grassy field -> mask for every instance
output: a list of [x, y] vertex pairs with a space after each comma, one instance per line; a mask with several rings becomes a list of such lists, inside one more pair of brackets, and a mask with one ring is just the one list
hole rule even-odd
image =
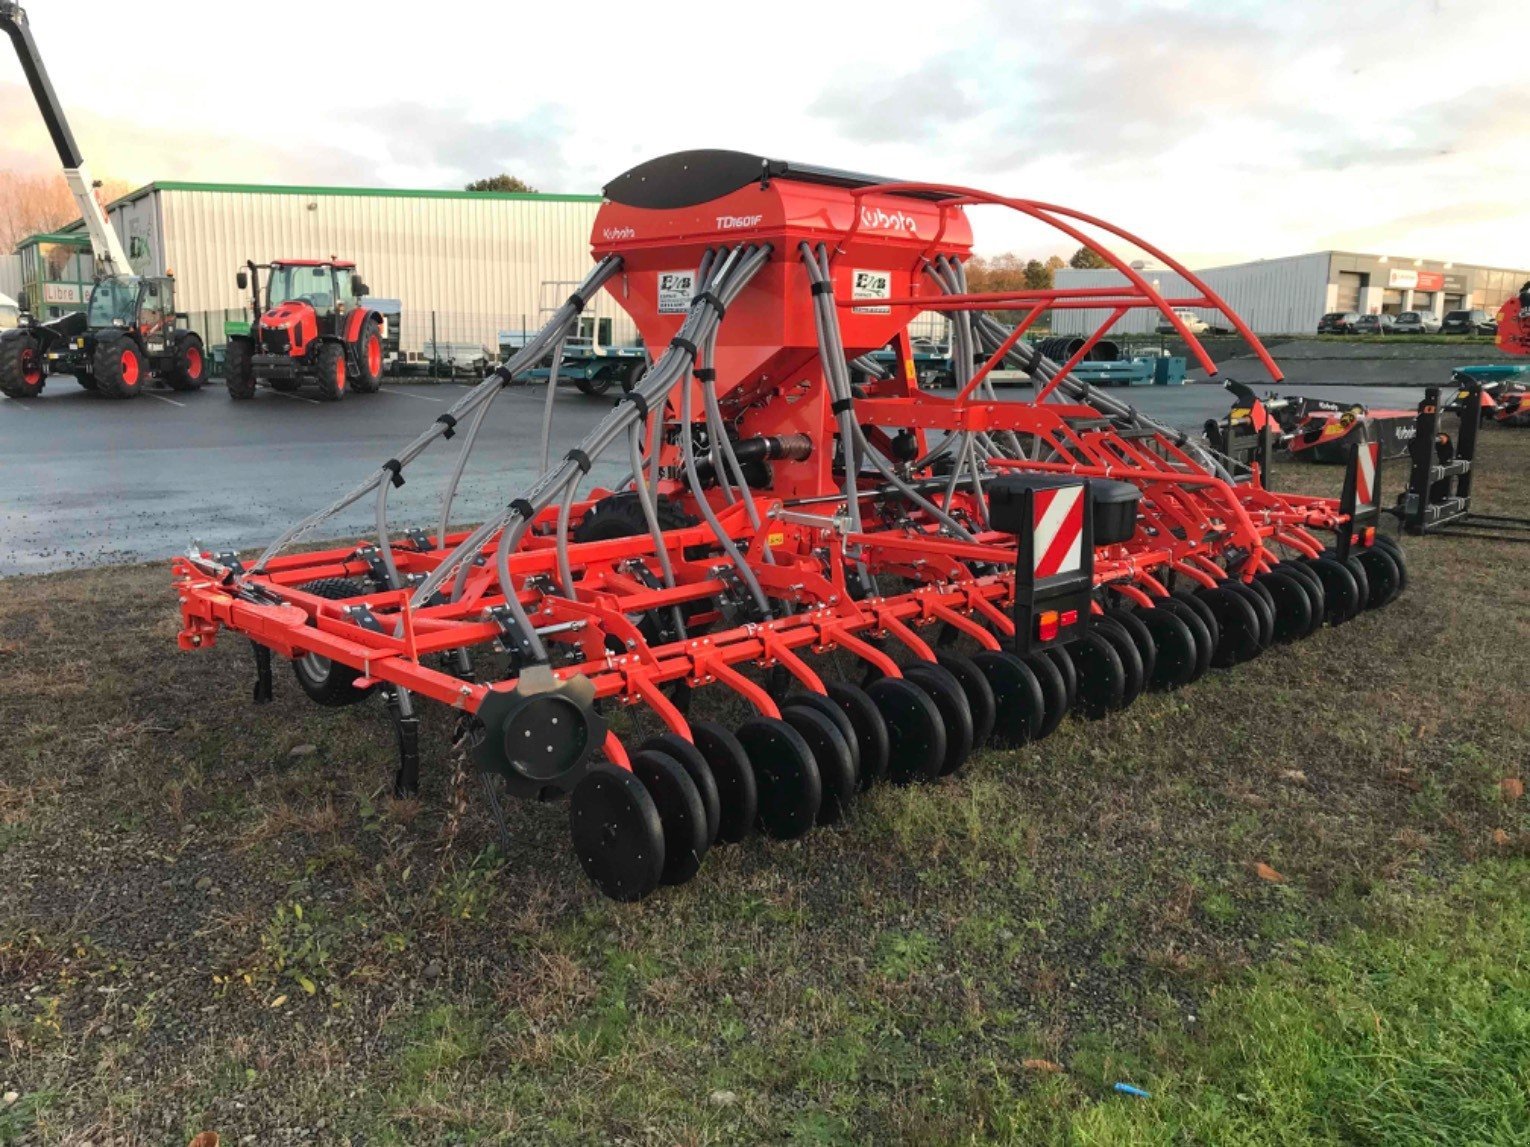
[[[321, 712], [281, 672], [275, 705], [250, 705], [254, 661], [241, 641], [180, 655], [167, 569], [155, 566], [6, 580], [0, 613], [0, 1143], [181, 1144], [210, 1129], [226, 1144], [586, 1143], [1524, 1143], [1530, 1121], [1530, 819], [1522, 790], [1530, 764], [1530, 575], [1515, 547], [1483, 541], [1406, 539], [1412, 582], [1396, 604], [1095, 724], [1070, 721], [1040, 747], [977, 755], [958, 778], [930, 787], [868, 793], [846, 824], [790, 844], [754, 841], [713, 850], [696, 881], [629, 907], [602, 901], [577, 870], [560, 806], [512, 805], [506, 852], [469, 787], [458, 814], [443, 714], [426, 720], [427, 778], [419, 801], [391, 801], [392, 735], [377, 706]], [[1502, 512], [1530, 513], [1530, 433], [1488, 431], [1478, 492]], [[1338, 470], [1285, 466], [1282, 480], [1331, 489]]]

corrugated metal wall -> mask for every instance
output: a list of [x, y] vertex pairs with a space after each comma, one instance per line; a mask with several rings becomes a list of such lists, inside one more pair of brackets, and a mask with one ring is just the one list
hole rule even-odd
[[[1257, 334], [1311, 333], [1326, 308], [1331, 253], [1324, 252], [1195, 271]], [[1103, 287], [1124, 284], [1127, 279], [1115, 270], [1078, 270], [1067, 268], [1057, 271], [1054, 284], [1059, 287]], [[1109, 314], [1104, 310], [1053, 311], [1051, 328], [1058, 334], [1088, 334]], [[1148, 269], [1138, 272], [1166, 298], [1189, 297], [1193, 290], [1176, 272]], [[1122, 334], [1152, 332], [1160, 318], [1157, 310], [1143, 309], [1129, 312], [1112, 330]], [[1214, 311], [1191, 307], [1213, 326], [1222, 324]]]
[[22, 268], [20, 255], [12, 254], [8, 255], [0, 255], [0, 293], [16, 300], [22, 288]]
[[[153, 191], [146, 199], [121, 205], [114, 213], [119, 227], [155, 232], [146, 239], [160, 266], [175, 271], [179, 309], [193, 313], [245, 307], [249, 299], [235, 287], [235, 273], [250, 259], [338, 257], [355, 261], [374, 296], [402, 300], [404, 348], [419, 349], [432, 337], [431, 315], [437, 340], [494, 345], [498, 331], [540, 326], [543, 308], [560, 304], [571, 288], [554, 281], [580, 281], [590, 268], [589, 237], [599, 199], [555, 198], [440, 197], [296, 191], [190, 190], [171, 187]], [[615, 302], [604, 296], [592, 309], [595, 314], [615, 318], [615, 340], [632, 339], [636, 331]]]

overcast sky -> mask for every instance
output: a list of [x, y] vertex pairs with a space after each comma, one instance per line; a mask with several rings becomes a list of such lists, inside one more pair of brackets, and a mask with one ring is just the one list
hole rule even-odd
[[[400, 3], [265, 5], [213, 0], [31, 0], [31, 24], [94, 173], [139, 183], [157, 179], [457, 187], [471, 178], [510, 170], [544, 191], [592, 192], [636, 162], [677, 149], [721, 147], [897, 177], [956, 183], [1074, 206], [1110, 219], [1196, 266], [1330, 248], [1511, 266], [1530, 264], [1530, 52], [1524, 0], [1327, 3], [999, 3], [980, 0], [728, 3]], [[0, 58], [0, 169], [56, 170], [55, 159], [14, 58]], [[978, 250], [1067, 254], [1072, 243], [979, 215]]]

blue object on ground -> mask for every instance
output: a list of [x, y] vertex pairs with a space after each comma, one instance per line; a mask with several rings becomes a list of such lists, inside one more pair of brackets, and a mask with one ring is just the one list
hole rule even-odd
[[1122, 1082], [1117, 1082], [1113, 1085], [1113, 1089], [1117, 1092], [1139, 1098], [1151, 1098], [1151, 1094], [1147, 1091], [1130, 1084]]

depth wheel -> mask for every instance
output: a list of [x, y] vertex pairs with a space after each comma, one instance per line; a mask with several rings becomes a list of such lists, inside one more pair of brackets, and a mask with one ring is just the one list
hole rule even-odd
[[933, 780], [937, 777], [946, 754], [946, 730], [939, 710], [930, 695], [905, 678], [882, 677], [870, 683], [865, 690], [888, 725], [890, 749], [887, 778], [896, 784]]
[[1173, 600], [1181, 603], [1193, 611], [1200, 617], [1210, 636], [1213, 649], [1221, 642], [1220, 625], [1214, 612], [1195, 592], [1174, 594]]
[[761, 833], [776, 839], [796, 839], [814, 826], [822, 800], [822, 783], [814, 757], [807, 743], [793, 727], [781, 719], [756, 717], [744, 722], [737, 731], [737, 738], [747, 754], [754, 771], [757, 789], [757, 822]]
[[[985, 677], [993, 698], [996, 714], [991, 733], [997, 743], [1004, 746], [1020, 746], [1038, 738], [1047, 718], [1047, 696], [1037, 675], [1027, 663], [1015, 654], [1000, 650], [985, 650], [973, 655], [971, 661]], [[1054, 679], [1048, 682], [1055, 689], [1054, 703], [1065, 703], [1062, 681], [1049, 661], [1043, 660]]]
[[890, 756], [890, 739], [887, 724], [877, 707], [865, 690], [845, 682], [827, 682], [828, 697], [847, 715], [854, 730], [859, 752], [859, 787], [863, 791], [886, 778]]
[[604, 896], [624, 903], [639, 900], [653, 892], [660, 884], [665, 858], [663, 828], [657, 808], [645, 785], [631, 772], [603, 761], [593, 766], [572, 792], [569, 803], [570, 833], [575, 854], [585, 874]]
[[954, 775], [961, 768], [972, 751], [973, 741], [973, 721], [971, 709], [960, 683], [950, 671], [932, 662], [918, 661], [903, 667], [904, 678], [926, 692], [935, 703], [946, 731], [946, 749], [938, 774], [944, 776]]
[[716, 840], [727, 844], [743, 840], [753, 831], [758, 811], [758, 799], [755, 775], [747, 754], [736, 736], [721, 725], [710, 721], [697, 721], [690, 724], [695, 746], [705, 758], [714, 781], [719, 803], [719, 817]]
[[856, 789], [857, 779], [851, 748], [836, 722], [814, 705], [795, 699], [781, 706], [782, 719], [800, 735], [810, 750], [820, 778], [821, 797], [815, 823], [821, 825], [837, 823], [847, 813]]
[[1344, 564], [1355, 579], [1357, 584], [1358, 600], [1357, 612], [1366, 609], [1371, 598], [1371, 592], [1369, 575], [1365, 566], [1353, 552]]
[[[377, 687], [358, 688], [355, 683], [363, 675], [357, 670], [316, 653], [298, 655], [292, 662], [295, 677], [306, 695], [317, 704], [327, 707], [344, 707], [364, 701]], [[300, 585], [300, 590], [327, 600], [342, 600], [365, 596], [368, 590], [358, 582], [342, 578], [326, 578]]]
[[631, 756], [632, 770], [652, 799], [662, 827], [664, 847], [660, 882], [671, 885], [685, 883], [695, 876], [707, 851], [706, 814], [700, 794], [683, 766], [668, 754], [652, 749], [642, 749]]
[[1400, 543], [1392, 537], [1378, 532], [1375, 539], [1375, 546], [1386, 550], [1393, 558], [1398, 567], [1399, 575], [1398, 590], [1399, 594], [1406, 589], [1408, 580], [1406, 556]]
[[833, 722], [849, 749], [853, 768], [857, 779], [856, 783], [857, 791], [862, 787], [860, 781], [861, 758], [859, 740], [854, 725], [845, 711], [825, 694], [813, 692], [801, 692], [792, 694], [785, 698], [781, 704], [802, 704], [818, 712]]

